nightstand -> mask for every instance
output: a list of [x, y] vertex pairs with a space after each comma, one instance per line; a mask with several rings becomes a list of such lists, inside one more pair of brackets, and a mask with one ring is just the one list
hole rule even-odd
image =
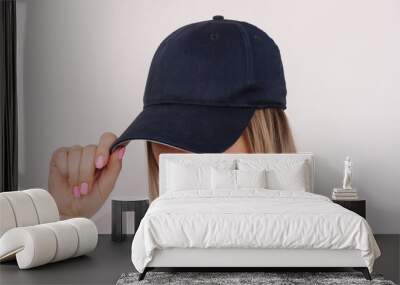
[[332, 200], [333, 202], [338, 204], [347, 209], [352, 211], [356, 213], [364, 218], [366, 218], [366, 200]]
[[122, 232], [126, 222], [123, 218], [124, 211], [125, 212], [131, 211], [135, 213], [134, 223], [135, 225], [135, 232], [139, 226], [141, 220], [144, 216], [149, 206], [149, 200], [145, 199], [136, 199], [129, 197], [120, 197], [112, 199], [112, 241], [122, 241], [126, 238], [126, 234]]

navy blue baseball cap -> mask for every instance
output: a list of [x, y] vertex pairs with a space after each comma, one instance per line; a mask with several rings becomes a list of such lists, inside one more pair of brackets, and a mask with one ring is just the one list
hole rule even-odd
[[286, 109], [286, 88], [283, 68], [279, 48], [265, 32], [253, 25], [245, 22], [227, 19], [222, 16], [214, 16], [212, 20], [193, 23], [180, 28], [163, 40], [153, 58], [149, 72], [144, 94], [144, 108], [122, 135], [112, 144], [111, 151], [126, 144], [131, 140], [144, 140], [153, 141], [196, 153], [222, 153], [236, 142], [249, 123], [256, 109], [267, 108]]

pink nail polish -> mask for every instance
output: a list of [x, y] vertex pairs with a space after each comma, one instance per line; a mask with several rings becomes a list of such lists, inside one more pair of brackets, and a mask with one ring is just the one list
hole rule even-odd
[[125, 152], [125, 147], [123, 147], [119, 149], [118, 152], [118, 159], [121, 160], [123, 159]]
[[88, 193], [88, 183], [84, 182], [83, 182], [80, 187], [80, 194], [85, 195], [89, 194]]
[[80, 190], [78, 186], [74, 186], [73, 189], [73, 194], [75, 198], [79, 198], [80, 196]]
[[95, 164], [97, 169], [101, 169], [104, 165], [104, 158], [102, 155], [100, 156], [96, 159]]

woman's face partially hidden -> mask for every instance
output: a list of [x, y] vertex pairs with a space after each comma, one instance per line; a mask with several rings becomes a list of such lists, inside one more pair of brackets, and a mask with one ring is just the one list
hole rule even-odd
[[[158, 165], [159, 157], [159, 155], [163, 153], [188, 153], [190, 152], [184, 150], [165, 145], [153, 142], [151, 142], [152, 151], [156, 160]], [[241, 135], [237, 141], [229, 148], [223, 153], [250, 153], [248, 143], [244, 135]]]

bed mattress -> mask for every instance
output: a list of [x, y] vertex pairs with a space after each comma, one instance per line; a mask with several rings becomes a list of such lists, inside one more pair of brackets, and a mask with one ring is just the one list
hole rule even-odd
[[200, 195], [197, 191], [183, 191], [166, 193], [152, 203], [136, 232], [132, 245], [132, 262], [138, 271], [142, 272], [153, 258], [156, 250], [177, 248], [182, 249], [306, 249], [359, 250], [367, 268], [372, 272], [374, 260], [379, 256], [380, 252], [369, 226], [364, 218], [334, 203], [326, 197], [316, 194], [305, 192], [252, 189], [237, 191], [222, 191], [219, 195], [215, 193], [211, 195], [204, 194]]

